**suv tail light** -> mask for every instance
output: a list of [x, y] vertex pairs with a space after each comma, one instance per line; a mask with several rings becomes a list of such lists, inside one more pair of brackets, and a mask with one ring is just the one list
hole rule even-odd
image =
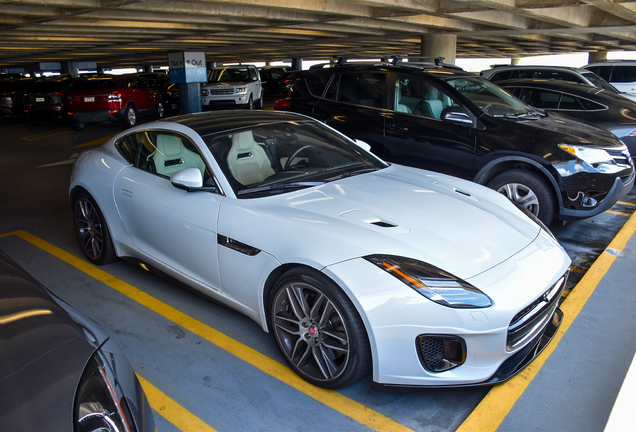
[[278, 110], [289, 109], [291, 105], [289, 100], [287, 99], [278, 99], [277, 101], [276, 99], [274, 106], [274, 110]]

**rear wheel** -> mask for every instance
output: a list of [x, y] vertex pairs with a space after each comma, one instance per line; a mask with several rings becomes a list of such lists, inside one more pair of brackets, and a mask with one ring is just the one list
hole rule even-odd
[[137, 122], [137, 114], [135, 109], [133, 105], [128, 105], [125, 110], [122, 120], [123, 125], [128, 128], [129, 127], [135, 126]]
[[117, 259], [109, 230], [104, 217], [101, 211], [92, 197], [88, 193], [82, 192], [76, 198], [73, 205], [73, 212], [74, 226], [77, 238], [81, 248], [86, 257], [92, 262], [99, 265], [103, 265], [113, 262]]
[[71, 128], [76, 131], [80, 131], [84, 129], [85, 127], [85, 123], [77, 120], [71, 119], [70, 124]]
[[272, 293], [269, 317], [271, 330], [278, 345], [286, 360], [298, 375], [313, 384], [325, 388], [336, 389], [352, 384], [370, 372], [371, 366], [371, 357], [369, 340], [363, 323], [356, 309], [349, 299], [335, 283], [317, 271], [306, 269], [293, 269], [284, 274], [277, 282]]
[[501, 173], [490, 181], [487, 186], [500, 192], [519, 205], [525, 208], [536, 216], [548, 227], [553, 220], [556, 212], [556, 201], [551, 187], [547, 181], [538, 174], [532, 171], [520, 169], [514, 169]]

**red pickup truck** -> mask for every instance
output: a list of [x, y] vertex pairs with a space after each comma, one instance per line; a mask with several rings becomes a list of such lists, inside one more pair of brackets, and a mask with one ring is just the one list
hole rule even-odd
[[159, 92], [149, 87], [146, 82], [135, 75], [122, 75], [120, 76], [104, 76], [78, 79], [74, 81], [68, 95], [68, 112], [71, 123], [71, 127], [75, 130], [83, 130], [86, 124], [92, 122], [121, 121], [126, 128], [136, 125], [138, 116], [153, 115], [157, 119], [164, 117], [164, 104]]

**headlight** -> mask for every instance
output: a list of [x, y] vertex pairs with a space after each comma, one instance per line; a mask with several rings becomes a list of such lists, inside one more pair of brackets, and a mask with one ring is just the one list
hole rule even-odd
[[441, 305], [453, 308], [484, 308], [492, 306], [492, 300], [482, 292], [468, 283], [438, 268], [420, 261], [408, 258], [390, 255], [371, 255], [363, 258], [392, 275], [428, 299]]
[[235, 94], [240, 95], [245, 95], [247, 92], [247, 88], [245, 87], [241, 88], [236, 88], [235, 90]]
[[209, 91], [206, 89], [202, 89], [201, 94], [203, 96], [208, 96]]
[[100, 356], [99, 351], [91, 359], [81, 379], [75, 401], [75, 432], [131, 432], [134, 425], [126, 405], [122, 403], [123, 399], [121, 392], [116, 386], [115, 378], [106, 362]]
[[585, 162], [591, 165], [606, 164], [614, 164], [614, 160], [608, 152], [602, 149], [580, 146], [564, 144], [559, 144], [559, 147], [563, 150], [575, 156]]

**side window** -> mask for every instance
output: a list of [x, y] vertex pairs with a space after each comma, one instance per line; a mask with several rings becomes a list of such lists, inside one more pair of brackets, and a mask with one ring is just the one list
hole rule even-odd
[[395, 110], [399, 112], [404, 112], [431, 118], [440, 119], [442, 110], [447, 107], [460, 105], [450, 97], [437, 87], [426, 80], [398, 75], [396, 82], [395, 101]]
[[607, 106], [600, 104], [596, 102], [581, 98], [579, 98], [579, 102], [583, 105], [584, 109], [588, 111], [596, 111], [607, 110], [608, 108]]
[[636, 81], [636, 66], [615, 66], [612, 75], [612, 82], [632, 82]]
[[611, 73], [612, 69], [612, 66], [594, 66], [587, 68], [587, 69], [593, 72], [605, 80], [609, 82], [610, 80]]
[[337, 100], [343, 102], [371, 107], [380, 108], [384, 107], [383, 98], [386, 78], [384, 74], [362, 73], [357, 73], [353, 74], [341, 74]]
[[490, 81], [494, 82], [511, 78], [516, 78], [515, 74], [519, 72], [517, 71], [502, 71], [504, 72], [499, 72], [492, 75], [490, 79]]
[[[310, 77], [305, 80], [310, 94], [316, 97], [322, 97], [328, 82], [332, 75], [330, 74], [321, 74], [316, 76]], [[335, 98], [335, 92], [334, 94], [334, 100]]]
[[116, 146], [121, 155], [133, 166], [139, 169], [166, 177], [186, 168], [196, 168], [200, 170], [204, 179], [210, 178], [209, 172], [202, 158], [193, 144], [187, 139], [178, 135], [160, 131], [144, 131], [129, 135], [117, 142]]
[[340, 83], [340, 75], [335, 75], [329, 86], [326, 91], [324, 98], [330, 100], [337, 100], [339, 81]]
[[556, 109], [559, 105], [560, 94], [559, 93], [530, 88], [523, 88], [520, 93], [519, 98], [524, 102], [536, 108], [549, 109]]
[[584, 83], [584, 80], [582, 79], [578, 76], [577, 75], [565, 72], [557, 72], [558, 78], [556, 79], [561, 79], [561, 80], [573, 82], [578, 83]]
[[577, 98], [573, 96], [563, 94], [560, 101], [559, 105], [559, 109], [566, 110], [571, 110], [582, 111], [584, 110], [582, 106]]

